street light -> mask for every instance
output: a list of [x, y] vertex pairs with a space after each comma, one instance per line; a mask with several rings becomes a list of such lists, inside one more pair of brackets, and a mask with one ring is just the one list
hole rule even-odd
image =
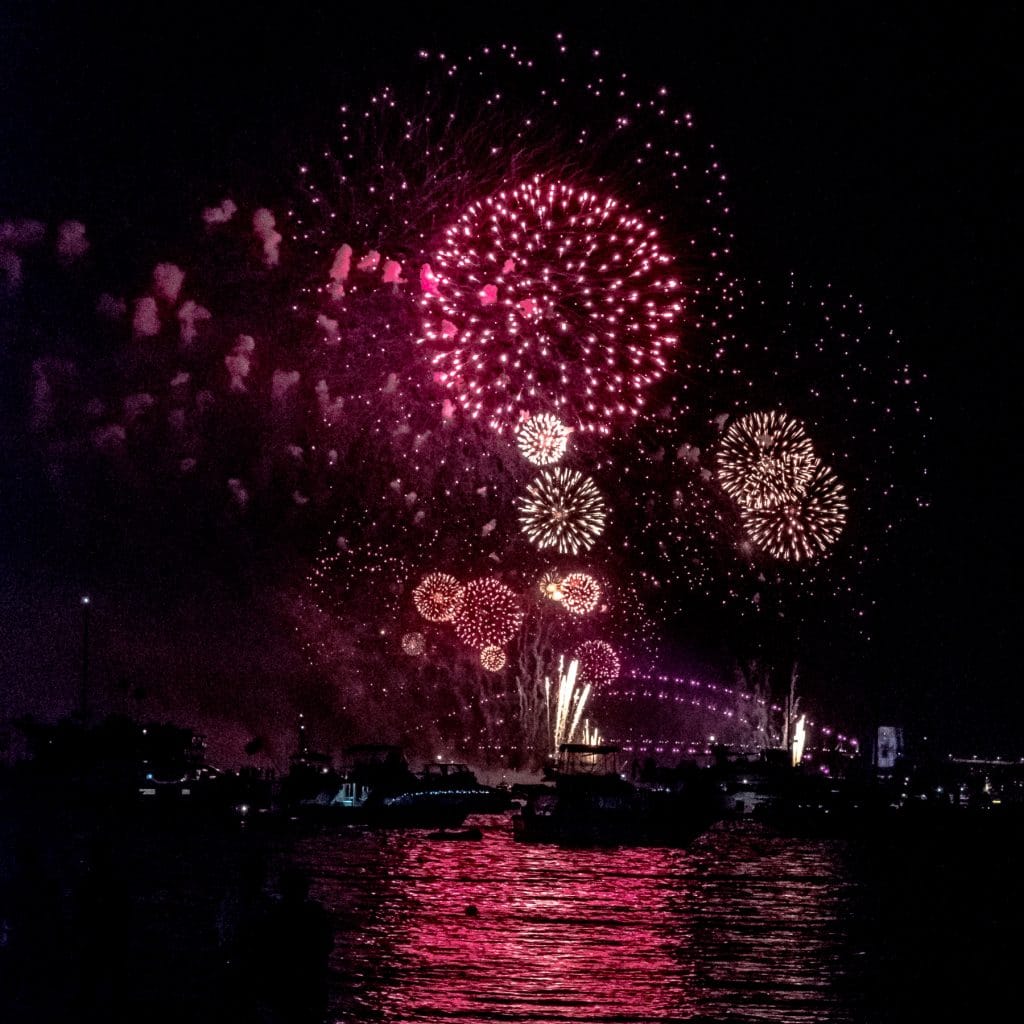
[[91, 600], [89, 595], [82, 595], [80, 599], [80, 605], [82, 609], [82, 637], [80, 691], [79, 696], [79, 712], [82, 722], [87, 721], [89, 713], [88, 694], [89, 648], [89, 623]]

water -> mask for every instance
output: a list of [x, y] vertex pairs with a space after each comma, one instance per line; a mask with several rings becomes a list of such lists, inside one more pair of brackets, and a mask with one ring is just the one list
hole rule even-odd
[[647, 849], [586, 850], [516, 844], [507, 817], [481, 818], [482, 841], [430, 840], [425, 832], [333, 830], [273, 837], [214, 824], [106, 821], [89, 836], [47, 816], [5, 848], [32, 854], [6, 891], [8, 936], [0, 951], [0, 1020], [141, 1020], [195, 1023], [255, 1019], [238, 1011], [238, 980], [225, 965], [225, 937], [236, 924], [243, 864], [258, 864], [273, 891], [283, 871], [296, 864], [306, 872], [329, 925], [328, 1017], [331, 1022], [642, 1022], [819, 1022], [865, 1024], [938, 1019], [970, 1019], [1012, 997], [1024, 890], [1018, 863], [1021, 837], [1013, 821], [998, 827], [965, 819], [946, 825], [918, 824], [840, 840], [782, 837], [747, 822], [718, 825], [687, 850]]
[[333, 916], [336, 932], [330, 979], [331, 1018], [340, 1021], [426, 1021], [621, 1022], [718, 1021], [851, 1022], [898, 1019], [906, 1003], [922, 1007], [930, 992], [903, 988], [902, 966], [890, 962], [881, 929], [888, 927], [877, 867], [859, 858], [847, 841], [774, 837], [750, 825], [718, 827], [685, 851], [662, 849], [573, 850], [513, 843], [505, 819], [487, 822], [482, 842], [433, 841], [415, 832], [315, 836], [297, 842], [292, 855], [314, 875], [314, 892]]

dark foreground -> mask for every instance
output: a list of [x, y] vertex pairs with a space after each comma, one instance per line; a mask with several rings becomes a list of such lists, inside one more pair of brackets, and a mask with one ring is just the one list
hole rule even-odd
[[484, 834], [479, 842], [430, 839], [427, 832], [341, 830], [269, 835], [222, 824], [146, 818], [92, 821], [58, 816], [3, 822], [0, 841], [0, 1021], [218, 1021], [693, 1021], [877, 1022], [977, 1016], [1014, 994], [1014, 959], [1024, 888], [1018, 868], [1021, 836], [1014, 820], [988, 817], [906, 821], [882, 833], [842, 839], [788, 839], [746, 822], [718, 825], [687, 850], [641, 849], [585, 850], [515, 844], [506, 816], [476, 819]]

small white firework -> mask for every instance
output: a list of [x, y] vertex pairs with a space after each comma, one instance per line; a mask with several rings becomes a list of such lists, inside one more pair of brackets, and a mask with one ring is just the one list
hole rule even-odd
[[517, 442], [521, 453], [527, 460], [536, 465], [541, 466], [557, 463], [566, 452], [568, 438], [571, 430], [556, 417], [546, 412], [532, 416], [523, 422], [517, 433]]
[[480, 662], [482, 667], [489, 672], [497, 672], [504, 668], [507, 661], [505, 653], [501, 648], [495, 645], [488, 645], [483, 648], [480, 653]]
[[604, 499], [590, 478], [576, 471], [562, 468], [542, 472], [527, 488], [527, 494], [519, 500], [520, 523], [525, 534], [539, 549], [554, 548], [559, 552], [575, 555], [590, 548], [605, 526], [606, 515]]

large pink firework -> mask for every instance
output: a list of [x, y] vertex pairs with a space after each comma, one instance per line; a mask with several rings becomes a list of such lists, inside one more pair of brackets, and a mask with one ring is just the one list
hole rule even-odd
[[430, 621], [438, 622], [451, 621], [457, 612], [463, 597], [463, 587], [456, 578], [448, 574], [436, 572], [427, 575], [413, 590], [413, 601], [420, 614]]
[[456, 633], [463, 642], [472, 647], [481, 648], [490, 646], [501, 647], [513, 638], [522, 623], [523, 615], [519, 599], [514, 592], [496, 579], [486, 578], [472, 581], [465, 586], [461, 603], [453, 621]]
[[629, 422], [643, 411], [645, 390], [667, 372], [669, 350], [676, 345], [683, 308], [681, 284], [671, 256], [662, 249], [657, 230], [613, 197], [537, 176], [472, 203], [446, 230], [432, 262], [437, 285], [424, 293], [423, 343], [436, 352], [433, 361], [441, 381], [465, 412], [501, 430], [517, 424], [522, 416], [548, 410], [579, 429], [608, 433], [615, 423]]
[[578, 679], [585, 684], [597, 685], [606, 684], [617, 678], [621, 669], [620, 660], [614, 649], [606, 641], [592, 640], [581, 643], [572, 656], [579, 661]]
[[580, 616], [588, 614], [596, 608], [601, 596], [601, 587], [592, 575], [580, 572], [574, 572], [565, 576], [561, 583], [562, 602], [570, 613]]

